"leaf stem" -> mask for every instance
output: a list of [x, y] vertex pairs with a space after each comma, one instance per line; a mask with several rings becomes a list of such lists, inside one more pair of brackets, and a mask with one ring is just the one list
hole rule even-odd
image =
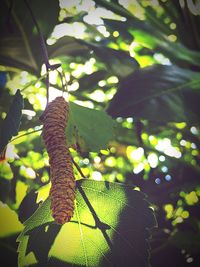
[[61, 82], [62, 86], [62, 93], [64, 93], [65, 87], [63, 80], [63, 73], [62, 73], [58, 70], [57, 69], [58, 74], [60, 77]]
[[27, 0], [24, 0], [25, 4], [26, 4], [27, 8], [29, 11], [32, 18], [34, 24], [36, 28], [39, 35], [41, 49], [44, 60], [44, 61], [46, 68], [47, 75], [46, 77], [47, 97], [47, 105], [49, 101], [49, 73], [50, 65], [49, 60], [48, 53], [45, 42], [44, 38], [36, 19], [30, 6]]
[[75, 211], [77, 216], [79, 228], [81, 240], [82, 245], [84, 253], [85, 262], [85, 266], [87, 267], [89, 266], [88, 263], [88, 258], [86, 249], [85, 244], [83, 236], [84, 238], [84, 236], [81, 224], [80, 216], [79, 215], [78, 208], [76, 202], [75, 203]]
[[87, 178], [83, 173], [81, 169], [78, 165], [74, 160], [72, 157], [72, 161], [76, 168], [80, 174], [82, 178], [87, 179]]
[[27, 132], [23, 134], [19, 135], [8, 142], [10, 143], [24, 136], [37, 132], [42, 131], [42, 127], [41, 129], [39, 129], [29, 132]]
[[27, 89], [27, 88], [35, 83], [36, 83], [44, 79], [51, 70], [47, 70], [49, 71], [43, 75], [39, 78], [35, 80], [30, 82], [24, 87], [19, 91], [22, 92]]
[[110, 226], [105, 223], [101, 221], [93, 207], [85, 193], [82, 187], [80, 186], [78, 189], [83, 198], [91, 213], [94, 219], [96, 227], [100, 230], [108, 245], [111, 250], [113, 247], [113, 245], [109, 236], [106, 231], [111, 228], [110, 227]]

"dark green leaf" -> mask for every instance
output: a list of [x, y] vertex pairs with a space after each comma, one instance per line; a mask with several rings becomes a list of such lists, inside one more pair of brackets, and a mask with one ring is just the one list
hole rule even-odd
[[19, 207], [18, 214], [19, 221], [22, 223], [26, 220], [35, 212], [39, 205], [40, 204], [36, 203], [37, 197], [37, 193], [33, 190], [32, 190], [25, 196], [21, 203]]
[[79, 88], [78, 92], [82, 91], [85, 92], [90, 92], [94, 90], [98, 85], [98, 82], [101, 80], [105, 79], [107, 76], [107, 72], [104, 70], [98, 70], [98, 71], [91, 73], [93, 74], [82, 76], [84, 77], [79, 78]]
[[44, 267], [48, 261], [48, 266], [83, 266], [89, 266], [93, 267], [98, 266], [148, 266], [149, 254], [149, 249], [148, 240], [150, 236], [148, 229], [155, 226], [155, 219], [147, 201], [142, 193], [134, 190], [130, 187], [115, 183], [100, 182], [89, 180], [77, 180], [76, 205], [74, 215], [71, 222], [67, 223], [62, 226], [56, 225], [52, 222], [49, 199], [47, 199], [29, 219], [25, 223], [25, 228], [18, 239], [20, 243], [18, 250], [19, 254], [19, 264], [21, 267], [30, 265], [36, 263]]
[[[38, 0], [29, 0], [28, 3], [38, 24], [41, 31], [45, 38], [49, 37], [58, 21], [59, 9], [59, 2], [56, 0], [49, 1], [47, 0], [43, 0], [42, 2]], [[13, 17], [18, 16], [18, 18], [24, 29], [29, 36], [37, 35], [37, 31], [34, 24], [29, 11], [24, 1], [19, 0], [15, 0], [15, 2], [13, 6]]]
[[200, 243], [200, 234], [197, 232], [189, 230], [186, 230], [182, 231], [177, 231], [175, 232], [170, 240], [171, 243], [181, 249], [185, 249], [186, 251], [192, 253], [197, 254], [199, 253]]
[[17, 91], [14, 98], [6, 117], [4, 121], [3, 122], [1, 131], [0, 136], [0, 152], [2, 152], [4, 148], [5, 148], [9, 141], [12, 137], [18, 134], [18, 130], [20, 125], [21, 118], [23, 106], [23, 99], [19, 89]]
[[[146, 32], [142, 30], [138, 29], [139, 30], [133, 30], [132, 33], [135, 38], [135, 41], [140, 43], [144, 45], [145, 46], [150, 47], [152, 48], [154, 52], [160, 52], [170, 59], [170, 61], [180, 66], [183, 66], [187, 64], [193, 65], [200, 66], [200, 53], [189, 49], [181, 43], [177, 42], [172, 42], [167, 39], [167, 37], [162, 34], [158, 32], [156, 34], [152, 34], [152, 32]], [[154, 30], [153, 27], [152, 30]]]
[[[39, 74], [39, 66], [37, 66], [35, 59], [30, 51], [30, 54], [24, 46], [24, 42], [21, 37], [15, 36], [9, 36], [1, 39], [0, 46], [0, 64], [6, 66], [13, 67], [25, 70], [35, 74]], [[39, 47], [37, 47], [37, 42], [33, 41], [32, 44], [34, 43], [37, 48], [39, 49]]]
[[[19, 0], [15, 1], [5, 1], [5, 0], [1, 2], [0, 15], [1, 18], [0, 23], [0, 32], [1, 36], [0, 49], [0, 64], [15, 67], [29, 71], [39, 76], [41, 66], [44, 62], [44, 58], [41, 51], [41, 45], [40, 38], [36, 29], [29, 11], [24, 1]], [[46, 1], [32, 0], [28, 2], [36, 19], [42, 33], [46, 39], [50, 34], [55, 26], [58, 18], [59, 10], [59, 2], [56, 0], [50, 1]], [[10, 6], [11, 2], [13, 2], [12, 8], [10, 13]]]
[[[129, 42], [132, 42], [133, 40], [133, 36], [130, 32], [129, 34], [129, 30], [130, 25], [128, 21], [127, 20], [125, 24], [124, 22], [118, 20], [110, 19], [106, 19], [104, 18], [103, 20], [106, 27], [110, 29], [111, 32], [116, 31], [118, 31], [123, 38], [123, 40], [129, 40]], [[128, 25], [129, 27], [127, 27]]]
[[180, 122], [182, 121], [195, 122], [199, 121], [199, 111], [198, 104], [200, 100], [200, 90], [199, 83], [200, 79], [198, 73], [172, 66], [156, 65], [154, 66], [145, 68], [137, 71], [132, 75], [122, 81], [118, 91], [112, 100], [107, 111], [111, 116], [142, 118], [154, 121], [171, 121]]
[[0, 251], [1, 261], [3, 262], [5, 266], [17, 266], [17, 255], [16, 251], [17, 247], [16, 240], [17, 235], [15, 234], [8, 237], [8, 236], [4, 238], [0, 238]]
[[68, 144], [69, 145], [77, 143], [80, 147], [81, 151], [98, 151], [106, 148], [109, 141], [113, 139], [114, 131], [114, 121], [103, 111], [91, 109], [78, 105], [74, 103], [70, 102], [70, 116], [68, 125], [66, 129]]
[[[9, 195], [11, 186], [11, 184], [10, 180], [9, 180], [2, 178], [0, 180], [0, 201], [5, 202], [3, 203], [7, 203], [8, 199], [9, 199]], [[1, 162], [0, 164], [2, 164]], [[1, 175], [2, 177], [2, 174]]]
[[86, 45], [80, 43], [76, 38], [68, 36], [66, 36], [61, 38], [56, 42], [56, 43], [50, 46], [48, 46], [49, 57], [52, 58], [62, 56], [70, 56], [83, 55], [83, 53], [89, 52], [89, 50]]
[[118, 14], [123, 17], [128, 18], [132, 18], [133, 16], [130, 12], [121, 5], [115, 2], [114, 4], [112, 1], [102, 0], [95, 0], [95, 4], [96, 3], [101, 6], [105, 7], [106, 9], [110, 10], [115, 13]]

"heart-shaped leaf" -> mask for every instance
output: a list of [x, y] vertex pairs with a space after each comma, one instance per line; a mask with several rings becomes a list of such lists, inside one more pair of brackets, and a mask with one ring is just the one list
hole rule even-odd
[[19, 89], [17, 91], [14, 98], [6, 117], [4, 121], [3, 122], [1, 131], [0, 136], [0, 152], [2, 152], [8, 143], [10, 139], [14, 136], [18, 134], [18, 130], [20, 125], [21, 118], [23, 106], [23, 99]]
[[148, 229], [155, 226], [155, 219], [144, 194], [129, 187], [121, 184], [88, 180], [77, 180], [76, 204], [74, 215], [71, 221], [62, 226], [54, 224], [51, 215], [49, 197], [25, 223], [25, 228], [18, 239], [20, 243], [18, 251], [19, 253], [19, 266], [30, 266], [34, 264], [38, 266], [117, 266], [148, 266], [149, 252], [149, 247], [148, 240], [150, 236]]
[[78, 105], [74, 103], [70, 102], [70, 116], [67, 128], [66, 129], [67, 141], [68, 145], [74, 144], [78, 144], [82, 152], [91, 151], [98, 151], [106, 148], [109, 141], [113, 139], [114, 131], [114, 122], [111, 117], [107, 115], [104, 111], [102, 111], [91, 109]]

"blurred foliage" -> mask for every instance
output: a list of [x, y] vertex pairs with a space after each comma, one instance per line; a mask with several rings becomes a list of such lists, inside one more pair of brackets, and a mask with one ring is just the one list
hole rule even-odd
[[[63, 95], [71, 101], [71, 121], [66, 131], [73, 159], [80, 168], [84, 176], [96, 181], [115, 182], [130, 186], [147, 194], [156, 215], [158, 227], [153, 230], [151, 241], [151, 267], [170, 266], [200, 266], [199, 250], [200, 212], [199, 208], [200, 188], [200, 136], [199, 112], [200, 92], [200, 18], [199, 1], [171, 1], [120, 0], [70, 1], [35, 1], [29, 1], [47, 45], [47, 49], [51, 64], [62, 64], [57, 70], [50, 71], [50, 100], [62, 94], [63, 88], [59, 73], [64, 72], [66, 86], [69, 94], [65, 91]], [[0, 200], [1, 218], [0, 243], [2, 256], [8, 266], [16, 266], [16, 235], [22, 231], [24, 220], [26, 226], [33, 220], [46, 202], [40, 205], [49, 191], [49, 171], [48, 156], [41, 139], [42, 126], [39, 118], [46, 106], [46, 75], [39, 35], [31, 18], [24, 1], [1, 1], [0, 6], [1, 39], [0, 44], [0, 131], [8, 134], [5, 124], [6, 117], [18, 88], [23, 97], [24, 102], [18, 135], [9, 140], [15, 133], [9, 134], [7, 148], [1, 153], [0, 172]], [[54, 237], [58, 235], [57, 246], [60, 242], [60, 231], [68, 233], [71, 227], [77, 228], [79, 224], [71, 223], [61, 228], [53, 224], [41, 225], [28, 234], [23, 241], [24, 253], [29, 238], [33, 247], [34, 233], [43, 235], [46, 241], [45, 230], [53, 235], [44, 251], [47, 255]], [[121, 216], [117, 216], [117, 198], [112, 220], [107, 223], [110, 227], [118, 222], [118, 227], [127, 227], [123, 219], [127, 218], [128, 228], [132, 222], [133, 229], [138, 224], [129, 218], [135, 214], [124, 209]], [[104, 201], [101, 194], [99, 202], [98, 212], [104, 212]], [[93, 252], [94, 266], [98, 266], [99, 251]], [[130, 205], [133, 205], [130, 192], [116, 188], [115, 194], [119, 191], [130, 196]], [[45, 260], [45, 255], [41, 255], [40, 250], [34, 250], [38, 259]], [[96, 235], [96, 230], [87, 228], [86, 234]], [[105, 205], [114, 204], [108, 196]], [[12, 119], [19, 120], [19, 116], [14, 112]], [[145, 236], [144, 230], [139, 237], [141, 242]], [[30, 261], [34, 264], [33, 254], [29, 253]], [[80, 179], [80, 175], [75, 168], [76, 179]], [[146, 247], [138, 241], [138, 249]], [[66, 266], [66, 259], [58, 266]], [[1, 139], [0, 143], [4, 147], [6, 142]], [[75, 142], [79, 148], [77, 152], [74, 148]], [[52, 259], [48, 266], [55, 266]], [[138, 209], [145, 203], [141, 200]], [[81, 263], [77, 257], [76, 265]], [[131, 242], [134, 234], [129, 236]], [[89, 194], [89, 202], [93, 203]], [[80, 234], [77, 230], [73, 230], [76, 234]], [[112, 120], [105, 112], [112, 116]], [[84, 209], [88, 208], [85, 202]], [[118, 254], [117, 248], [114, 255]]]

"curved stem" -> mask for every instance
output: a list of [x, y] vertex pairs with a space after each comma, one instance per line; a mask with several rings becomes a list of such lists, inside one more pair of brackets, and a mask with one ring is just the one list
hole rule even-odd
[[21, 92], [25, 90], [30, 86], [44, 79], [51, 70], [48, 71], [48, 72], [43, 75], [39, 78], [35, 80], [30, 82], [24, 87], [20, 90]]
[[30, 6], [27, 0], [24, 0], [25, 4], [26, 4], [27, 8], [29, 11], [34, 24], [36, 28], [39, 35], [41, 48], [43, 57], [44, 57], [44, 61], [47, 68], [49, 68], [49, 62], [48, 53], [45, 42], [43, 35], [38, 24], [36, 19]]
[[47, 96], [46, 94], [47, 100], [47, 104], [48, 106], [49, 98], [49, 74], [48, 72], [50, 68], [49, 60], [48, 55], [48, 53], [45, 42], [42, 32], [41, 32], [38, 24], [36, 19], [30, 6], [27, 0], [24, 0], [25, 4], [26, 4], [27, 8], [29, 11], [32, 18], [34, 24], [36, 28], [39, 35], [41, 49], [44, 60], [45, 66], [46, 66], [46, 70], [47, 74], [46, 78]]
[[65, 86], [63, 81], [64, 77], [63, 79], [63, 73], [62, 73], [58, 70], [57, 69], [58, 74], [60, 77], [61, 82], [62, 86], [62, 94], [64, 92], [65, 88]]
[[37, 132], [42, 131], [42, 128], [40, 129], [29, 132], [27, 132], [21, 135], [19, 135], [8, 142], [10, 143], [24, 136]]

